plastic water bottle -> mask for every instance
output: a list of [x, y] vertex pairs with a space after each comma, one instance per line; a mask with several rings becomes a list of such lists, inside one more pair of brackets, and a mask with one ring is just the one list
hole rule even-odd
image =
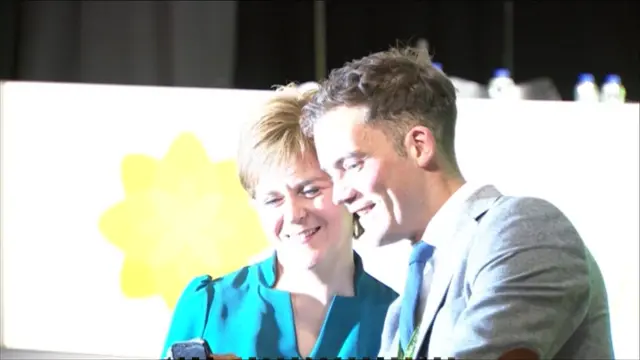
[[500, 68], [495, 70], [493, 78], [489, 81], [488, 88], [488, 94], [491, 99], [514, 99], [518, 98], [517, 88], [513, 80], [510, 76], [510, 72], [508, 69]]
[[611, 74], [606, 77], [604, 82], [601, 88], [600, 95], [600, 99], [602, 102], [613, 103], [625, 103], [626, 91], [622, 84], [619, 75]]
[[587, 102], [599, 102], [599, 91], [597, 86], [593, 75], [588, 73], [584, 73], [579, 75], [577, 83], [574, 90], [574, 97], [576, 101]]

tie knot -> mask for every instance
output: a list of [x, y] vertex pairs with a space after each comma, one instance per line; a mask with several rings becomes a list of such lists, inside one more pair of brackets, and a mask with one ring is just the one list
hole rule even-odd
[[428, 244], [423, 241], [420, 241], [413, 246], [412, 251], [409, 262], [411, 263], [420, 262], [427, 262], [432, 255], [434, 250], [434, 247]]

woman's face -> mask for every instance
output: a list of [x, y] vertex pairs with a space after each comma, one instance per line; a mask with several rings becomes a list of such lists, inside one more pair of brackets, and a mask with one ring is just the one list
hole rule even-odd
[[352, 232], [353, 224], [351, 216], [343, 205], [335, 205], [332, 201], [332, 182], [326, 173], [321, 170], [315, 156], [309, 155], [302, 157], [288, 168], [274, 169], [263, 174], [256, 185], [254, 198], [255, 206], [263, 228], [276, 250], [279, 263], [287, 269], [294, 268], [311, 269], [325, 258], [337, 256], [345, 251], [351, 251]]

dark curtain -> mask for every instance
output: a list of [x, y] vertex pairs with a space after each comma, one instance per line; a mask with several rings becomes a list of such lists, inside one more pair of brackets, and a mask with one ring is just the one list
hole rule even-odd
[[516, 77], [520, 80], [526, 80], [534, 77], [549, 76], [558, 86], [564, 99], [573, 99], [573, 87], [580, 72], [592, 73], [600, 84], [606, 75], [612, 73], [620, 75], [627, 90], [627, 98], [636, 102], [640, 101], [640, 2], [629, 0], [618, 0], [614, 1], [516, 1], [514, 8]]
[[207, 87], [231, 87], [233, 78], [235, 39], [236, 2], [214, 1], [193, 2], [187, 1], [34, 1], [2, 0], [0, 51], [0, 77], [7, 79], [72, 82]]
[[[239, 1], [37, 1], [3, 0], [0, 4], [0, 77], [7, 79], [211, 87], [228, 87], [264, 89], [291, 81], [314, 80], [313, 2]], [[340, 66], [346, 61], [401, 43], [413, 45], [418, 38], [426, 38], [436, 61], [441, 62], [448, 74], [486, 84], [495, 68], [508, 66], [519, 83], [543, 76], [552, 78], [564, 99], [571, 99], [578, 73], [591, 72], [600, 83], [609, 72], [621, 75], [630, 100], [640, 100], [640, 2], [632, 0], [600, 1], [512, 1], [513, 33], [510, 57], [505, 41], [505, 1], [432, 0], [397, 2], [357, 2], [326, 0], [326, 61], [328, 69]]]
[[329, 1], [327, 5], [328, 39], [328, 67], [336, 67], [351, 59], [360, 57], [370, 52], [383, 50], [392, 45], [400, 44], [413, 45], [418, 38], [426, 38], [434, 60], [443, 64], [445, 72], [460, 77], [483, 82], [490, 74], [492, 68], [501, 66], [502, 36], [502, 6], [501, 2], [481, 1], [476, 2], [454, 1], [430, 1], [398, 2], [393, 5], [382, 3], [361, 4], [356, 2]]
[[18, 25], [18, 2], [14, 0], [7, 0], [3, 1], [0, 1], [0, 79], [4, 79], [15, 78], [17, 74], [16, 69], [16, 64], [17, 60], [15, 50], [16, 50], [18, 33], [17, 31]]
[[260, 89], [268, 89], [275, 85], [282, 85], [292, 82], [313, 80], [314, 72], [313, 1], [254, 1], [240, 0], [238, 6], [235, 87], [239, 88]]
[[[328, 69], [341, 66], [345, 61], [361, 57], [371, 52], [382, 50], [398, 43], [412, 46], [419, 37], [427, 38], [437, 61], [444, 63], [446, 70], [457, 69], [456, 76], [486, 79], [492, 66], [500, 65], [502, 30], [502, 6], [500, 2], [426, 1], [387, 3], [368, 3], [326, 0], [326, 19], [327, 65]], [[238, 40], [236, 76], [236, 87], [268, 89], [272, 85], [290, 81], [305, 81], [314, 80], [313, 1], [284, 2], [240, 1], [238, 5]], [[482, 32], [473, 32], [478, 27], [484, 28]]]
[[[495, 69], [504, 66], [511, 68], [516, 81], [523, 82], [542, 77], [550, 77], [565, 100], [573, 99], [573, 89], [579, 73], [591, 72], [600, 83], [609, 72], [621, 75], [629, 99], [636, 101], [640, 98], [640, 2], [626, 0], [593, 2], [577, 1], [515, 1], [511, 2], [513, 24], [511, 41], [505, 45], [505, 1], [483, 1], [443, 0], [372, 3], [326, 0], [326, 15], [327, 65], [329, 69], [340, 66], [346, 61], [363, 56], [371, 52], [383, 50], [398, 43], [413, 45], [418, 38], [426, 38], [436, 61], [443, 63], [445, 72], [451, 75], [486, 84]], [[236, 86], [243, 88], [256, 88], [265, 89], [288, 80], [313, 81], [313, 11], [311, 1], [281, 3], [240, 1], [238, 12], [238, 61], [236, 71]], [[504, 52], [513, 49], [509, 56]]]

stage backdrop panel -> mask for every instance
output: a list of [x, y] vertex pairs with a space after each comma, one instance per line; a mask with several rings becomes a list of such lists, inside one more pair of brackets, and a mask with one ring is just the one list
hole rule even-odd
[[[260, 258], [271, 252], [239, 183], [233, 161], [239, 129], [272, 92], [260, 91], [198, 89], [9, 82], [1, 85], [2, 244], [2, 345], [10, 348], [154, 358], [159, 355], [175, 300], [190, 277], [206, 272], [218, 276]], [[460, 100], [457, 150], [462, 171], [469, 180], [494, 183], [506, 194], [539, 196], [556, 204], [572, 219], [600, 264], [606, 279], [612, 309], [613, 333], [618, 358], [639, 358], [638, 349], [638, 224], [639, 148], [638, 105], [611, 106], [544, 102], [503, 103], [485, 100]], [[403, 264], [408, 254], [407, 243], [387, 248], [361, 251], [367, 270], [400, 291], [405, 277]]]

